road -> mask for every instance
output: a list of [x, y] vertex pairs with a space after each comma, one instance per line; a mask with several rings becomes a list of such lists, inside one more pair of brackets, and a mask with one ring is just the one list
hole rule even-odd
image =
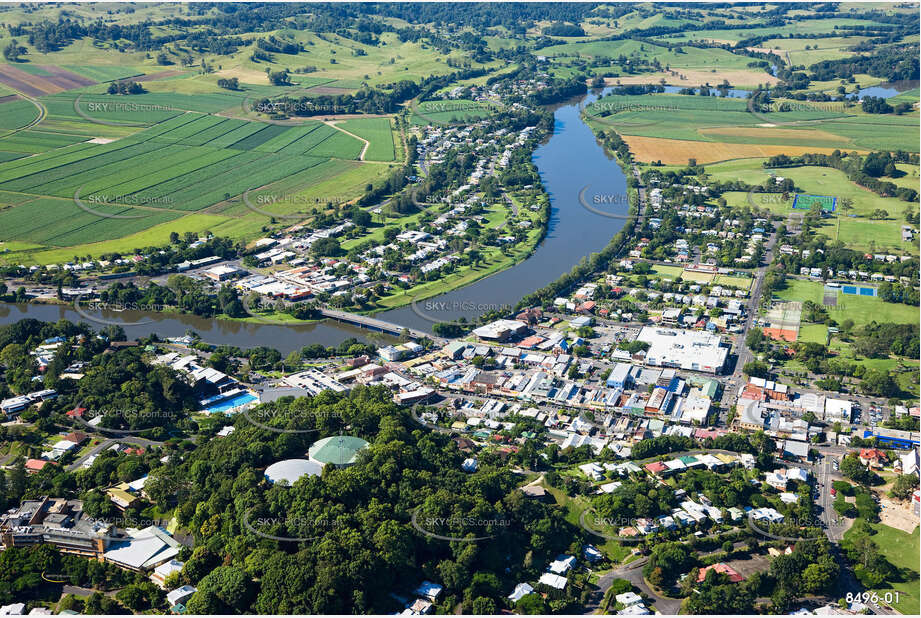
[[73, 471], [79, 469], [85, 461], [92, 456], [100, 453], [114, 444], [130, 444], [147, 448], [164, 445], [163, 443], [135, 436], [125, 436], [116, 438], [106, 438], [84, 455], [80, 457], [73, 463], [67, 466], [67, 471]]
[[632, 562], [615, 569], [601, 576], [598, 582], [598, 590], [594, 592], [586, 605], [586, 614], [592, 614], [599, 608], [606, 592], [612, 586], [614, 579], [624, 579], [631, 582], [645, 596], [652, 600], [653, 604], [660, 614], [667, 615], [676, 615], [680, 608], [682, 600], [662, 597], [653, 592], [646, 583], [643, 577], [643, 568], [649, 559], [642, 557]]

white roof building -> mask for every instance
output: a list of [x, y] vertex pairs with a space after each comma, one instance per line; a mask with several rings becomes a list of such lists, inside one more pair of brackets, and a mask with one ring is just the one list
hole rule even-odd
[[167, 593], [166, 597], [169, 604], [171, 606], [182, 603], [188, 600], [197, 590], [195, 587], [188, 585], [184, 585]]
[[636, 339], [650, 344], [646, 354], [645, 361], [647, 365], [671, 367], [716, 374], [723, 370], [729, 350], [721, 345], [721, 340], [719, 336], [699, 331], [689, 331], [658, 327], [644, 327]]
[[520, 583], [516, 585], [514, 591], [507, 597], [514, 603], [515, 603], [525, 596], [532, 593], [534, 590], [530, 584], [526, 583]]
[[142, 530], [128, 529], [128, 539], [112, 543], [109, 550], [104, 553], [105, 560], [128, 569], [138, 571], [151, 569], [175, 557], [179, 553], [180, 543], [174, 539], [164, 529], [154, 526], [150, 526]]
[[567, 578], [551, 573], [543, 573], [538, 582], [560, 590], [565, 589], [567, 582]]

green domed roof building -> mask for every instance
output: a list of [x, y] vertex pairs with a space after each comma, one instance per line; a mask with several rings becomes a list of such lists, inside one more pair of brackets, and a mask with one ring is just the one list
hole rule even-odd
[[333, 436], [319, 440], [311, 446], [308, 453], [310, 460], [324, 465], [331, 464], [340, 467], [350, 466], [356, 462], [358, 453], [368, 447], [368, 442], [360, 438], [348, 436]]

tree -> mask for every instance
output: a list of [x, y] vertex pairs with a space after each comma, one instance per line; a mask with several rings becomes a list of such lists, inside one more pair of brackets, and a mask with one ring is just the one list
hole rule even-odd
[[221, 78], [217, 80], [217, 86], [224, 89], [233, 90], [239, 90], [239, 81], [237, 77], [228, 78]]
[[908, 499], [916, 488], [917, 489], [919, 485], [919, 480], [917, 475], [911, 474], [902, 474], [895, 479], [893, 486], [889, 493], [890, 497], [901, 499]]
[[12, 39], [9, 44], [4, 47], [3, 54], [5, 59], [10, 62], [18, 62], [20, 56], [28, 54], [28, 50], [24, 46], [20, 46], [16, 40]]
[[249, 606], [253, 592], [252, 582], [246, 573], [238, 567], [220, 566], [215, 569], [199, 582], [197, 591], [186, 606], [191, 614], [214, 614], [243, 613]]
[[761, 361], [755, 360], [756, 361], [751, 361], [745, 364], [742, 372], [751, 377], [756, 377], [767, 378], [770, 374], [770, 370], [767, 364]]
[[861, 391], [870, 395], [882, 397], [891, 397], [896, 395], [900, 392], [900, 388], [898, 384], [889, 373], [875, 369], [871, 369], [866, 371], [860, 385]]
[[279, 86], [285, 86], [291, 84], [289, 75], [286, 69], [281, 71], [273, 71], [268, 74], [268, 78], [272, 85]]
[[318, 257], [336, 256], [341, 254], [342, 250], [340, 244], [336, 239], [329, 237], [325, 238], [320, 238], [313, 242], [310, 249], [312, 254]]

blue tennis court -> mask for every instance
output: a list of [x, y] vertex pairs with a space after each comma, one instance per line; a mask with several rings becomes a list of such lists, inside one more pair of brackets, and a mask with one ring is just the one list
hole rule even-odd
[[844, 294], [874, 297], [876, 296], [876, 288], [868, 287], [846, 286], [842, 286], [842, 291]]

